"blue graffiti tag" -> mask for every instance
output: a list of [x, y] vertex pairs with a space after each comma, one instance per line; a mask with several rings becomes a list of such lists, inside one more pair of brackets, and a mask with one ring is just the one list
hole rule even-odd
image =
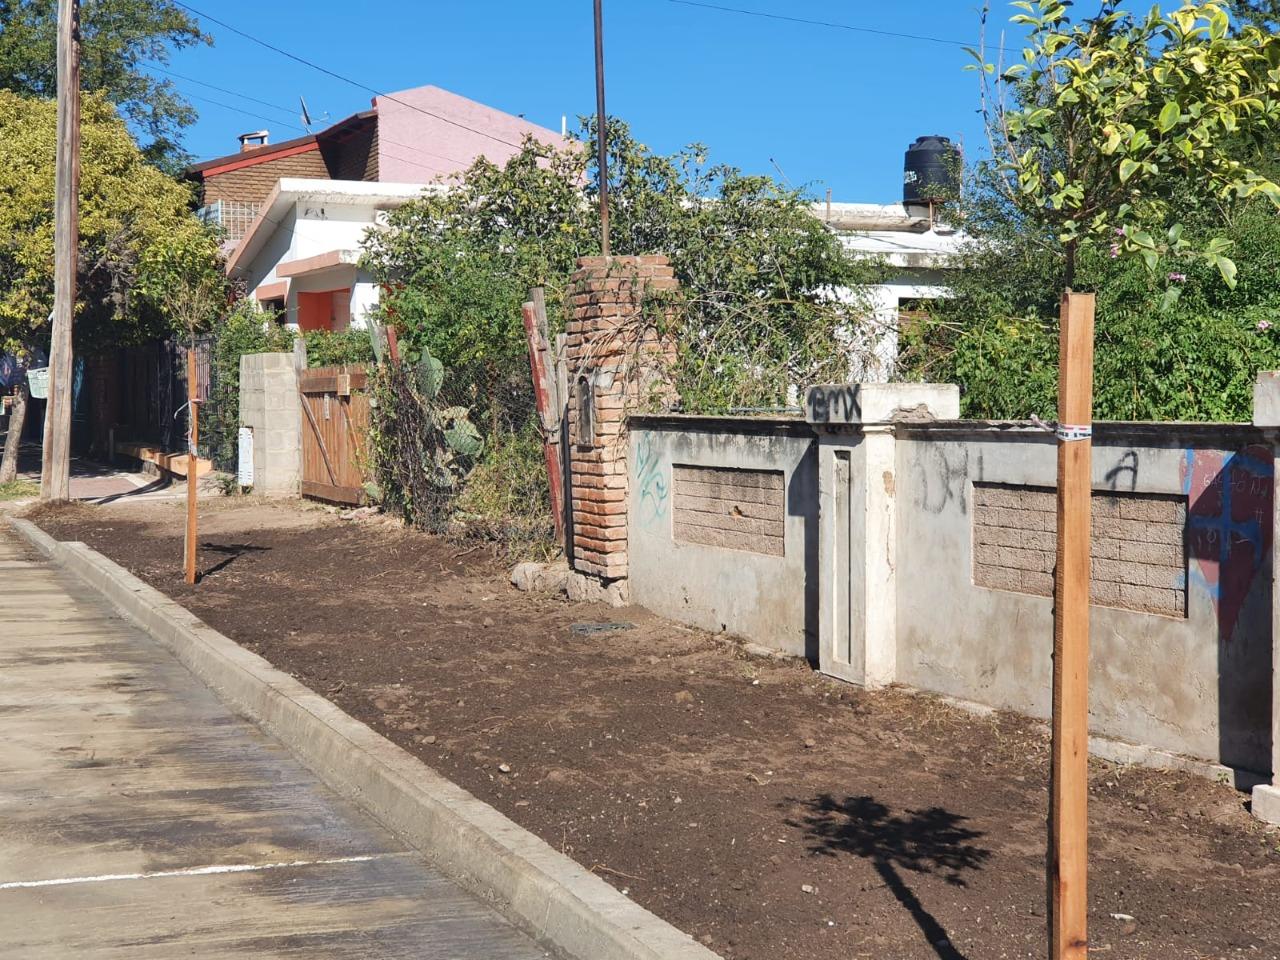
[[638, 508], [637, 517], [641, 523], [651, 526], [664, 518], [667, 513], [669, 490], [666, 479], [661, 468], [661, 462], [651, 436], [644, 433], [637, 448], [636, 479], [638, 490]]

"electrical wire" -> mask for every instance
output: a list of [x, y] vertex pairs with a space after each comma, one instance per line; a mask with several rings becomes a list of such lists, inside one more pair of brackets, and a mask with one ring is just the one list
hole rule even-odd
[[425, 109], [346, 76], [312, 61], [283, 49], [232, 25], [207, 14], [180, 0], [172, 0], [175, 4], [195, 15], [224, 28], [271, 51], [359, 89], [459, 128], [520, 150], [522, 145]]
[[[253, 97], [246, 94], [173, 72], [151, 63], [150, 69], [188, 83], [193, 83], [288, 114], [289, 108]], [[294, 124], [276, 119], [181, 89], [183, 95], [199, 100], [248, 116], [275, 124], [280, 124], [303, 133], [311, 132]], [[466, 166], [470, 161], [455, 157], [434, 152], [415, 145], [399, 142], [381, 135], [380, 142], [386, 145], [400, 147], [411, 152]], [[435, 167], [386, 151], [388, 157], [439, 173]]]
[[837, 22], [809, 19], [706, 2], [699, 0], [668, 0], [669, 3], [721, 12], [840, 30], [968, 48], [977, 47], [975, 43], [931, 36], [891, 31]]
[[218, 92], [243, 99], [259, 105], [283, 112], [292, 118], [296, 116], [296, 112], [293, 108], [262, 100], [250, 95], [219, 86], [194, 78], [179, 74], [153, 63], [147, 65], [152, 70], [163, 74], [174, 79], [196, 84]]
[[247, 116], [262, 120], [269, 123], [282, 125], [303, 133], [308, 133], [302, 127], [292, 124], [229, 104], [184, 90], [182, 95], [204, 102]]

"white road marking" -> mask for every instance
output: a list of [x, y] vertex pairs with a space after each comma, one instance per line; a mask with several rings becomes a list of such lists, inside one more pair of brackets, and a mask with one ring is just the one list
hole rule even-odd
[[316, 860], [303, 860], [262, 864], [213, 865], [169, 871], [91, 876], [0, 883], [0, 890], [22, 889], [75, 884], [138, 880], [251, 872], [288, 868], [351, 863], [369, 862], [382, 857], [367, 855]]

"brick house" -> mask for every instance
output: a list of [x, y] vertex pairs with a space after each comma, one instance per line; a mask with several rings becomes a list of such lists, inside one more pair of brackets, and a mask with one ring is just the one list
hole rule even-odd
[[240, 134], [238, 151], [190, 166], [186, 174], [200, 186], [202, 215], [227, 230], [228, 243], [239, 243], [273, 190], [282, 179], [360, 180], [367, 183], [425, 183], [464, 170], [482, 155], [500, 165], [516, 152], [527, 135], [549, 143], [562, 143], [555, 132], [437, 87], [425, 86], [373, 98], [370, 109], [354, 114], [316, 133], [272, 144], [268, 130]]
[[441, 180], [468, 169], [480, 156], [501, 165], [517, 152], [528, 135], [556, 147], [566, 142], [551, 130], [431, 85], [373, 98], [371, 109], [348, 117], [315, 134], [271, 144], [267, 130], [241, 135], [239, 151], [189, 167], [188, 175], [200, 185], [203, 216], [228, 230], [228, 274], [242, 281], [250, 295], [300, 329], [338, 329], [363, 324], [363, 318], [377, 303], [379, 290], [357, 267], [361, 239], [382, 213], [431, 188], [442, 189]]

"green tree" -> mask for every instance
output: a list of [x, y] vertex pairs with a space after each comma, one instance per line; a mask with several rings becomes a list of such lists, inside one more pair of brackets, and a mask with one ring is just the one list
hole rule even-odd
[[[145, 144], [144, 150], [149, 159], [162, 162], [173, 171], [185, 160], [178, 141], [182, 130], [196, 119], [195, 111], [172, 82], [147, 72], [147, 64], [168, 65], [172, 51], [212, 42], [193, 17], [171, 0], [98, 0], [82, 5], [82, 87], [114, 103]], [[52, 98], [56, 92], [56, 41], [57, 0], [0, 0], [0, 87], [19, 94]]]
[[1236, 265], [1226, 254], [1230, 242], [1217, 236], [1193, 246], [1174, 213], [1191, 206], [1224, 206], [1260, 194], [1280, 206], [1280, 188], [1242, 158], [1258, 157], [1271, 141], [1280, 116], [1280, 38], [1249, 25], [1232, 32], [1228, 6], [1221, 0], [1189, 0], [1167, 15], [1157, 5], [1142, 17], [1118, 8], [1118, 0], [1101, 0], [1097, 14], [1074, 23], [1062, 0], [1019, 0], [1013, 22], [1030, 28], [1022, 61], [1001, 69], [978, 58], [984, 77], [996, 76], [994, 91], [984, 80], [984, 111], [1003, 192], [1029, 229], [1037, 229], [1062, 245], [1065, 285], [1071, 286], [1080, 245], [1114, 246], [1120, 255], [1137, 255], [1154, 271], [1163, 256], [1200, 257], [1217, 267], [1228, 285], [1235, 283]]
[[[624, 123], [610, 120], [609, 152], [612, 251], [617, 255], [667, 253], [682, 287], [677, 336], [681, 354], [677, 382], [685, 408], [699, 410], [783, 404], [791, 387], [847, 377], [852, 359], [849, 335], [866, 328], [865, 284], [874, 276], [873, 266], [852, 259], [811, 211], [802, 194], [727, 166], [708, 164], [705, 148], [695, 145], [672, 156], [660, 156], [636, 141]], [[586, 126], [586, 143], [558, 153], [531, 141], [503, 169], [481, 160], [448, 189], [403, 206], [390, 216], [387, 230], [369, 234], [364, 263], [388, 289], [381, 310], [409, 339], [450, 366], [482, 362], [523, 381], [529, 379], [520, 308], [530, 286], [546, 287], [551, 322], [562, 322], [564, 295], [576, 258], [600, 252], [594, 189], [593, 129]]]
[[1274, 30], [1280, 23], [1280, 0], [1236, 0], [1236, 11], [1242, 21], [1263, 29]]
[[[1168, 16], [1155, 9], [1142, 20], [1117, 13], [1106, 3], [1099, 18], [1072, 27], [1061, 4], [1023, 5], [1022, 22], [1033, 25], [1031, 46], [1020, 68], [1003, 73], [1009, 104], [988, 107], [1003, 153], [973, 169], [961, 206], [968, 241], [955, 265], [952, 297], [933, 306], [931, 321], [907, 332], [903, 367], [918, 377], [959, 381], [967, 416], [1002, 418], [1052, 415], [1057, 381], [1057, 310], [1066, 262], [1072, 265], [1071, 283], [1098, 293], [1095, 412], [1106, 419], [1247, 420], [1255, 372], [1278, 364], [1280, 220], [1275, 216], [1275, 188], [1257, 171], [1258, 147], [1276, 117], [1272, 60], [1280, 61], [1274, 41], [1249, 28], [1232, 37], [1221, 3], [1187, 4]], [[1084, 66], [1056, 63], [1059, 57], [1088, 61]], [[1214, 91], [1232, 93], [1230, 102], [1213, 101]]]
[[[192, 269], [219, 276], [215, 249], [199, 221], [190, 212], [191, 190], [149, 164], [111, 105], [92, 93], [84, 98], [82, 117], [82, 176], [79, 203], [80, 233], [75, 334], [78, 351], [142, 340], [167, 330], [169, 312], [154, 283], [149, 289], [145, 280], [164, 250], [186, 250]], [[46, 341], [53, 302], [53, 217], [55, 172], [56, 110], [53, 102], [0, 91], [0, 351], [27, 356]]]

